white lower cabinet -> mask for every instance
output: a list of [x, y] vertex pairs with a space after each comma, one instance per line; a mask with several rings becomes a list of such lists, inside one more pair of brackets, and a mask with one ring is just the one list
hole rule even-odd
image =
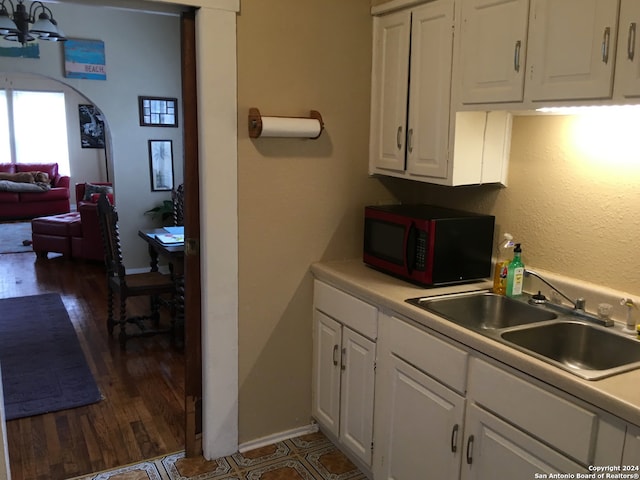
[[380, 439], [381, 457], [374, 478], [403, 480], [415, 479], [418, 472], [429, 472], [430, 478], [445, 479], [453, 479], [458, 478], [465, 399], [392, 354], [389, 360], [390, 373], [385, 380], [381, 380], [380, 397], [378, 401], [382, 408], [389, 411], [389, 415], [381, 419], [380, 431], [376, 436]]
[[[373, 435], [373, 419], [377, 316], [377, 308], [321, 282], [316, 281], [314, 293], [313, 365], [312, 414], [326, 433], [347, 450], [364, 467], [370, 466]], [[357, 332], [354, 328], [361, 328], [361, 333]]]
[[468, 406], [465, 428], [464, 457], [461, 475], [462, 480], [497, 479], [534, 479], [536, 474], [563, 473], [570, 473], [587, 472], [586, 468], [574, 462], [511, 425], [482, 409], [473, 403]]
[[462, 390], [466, 381], [467, 353], [460, 349], [400, 319], [381, 314], [379, 323], [378, 362], [376, 385], [374, 479], [412, 480], [420, 478], [457, 479], [459, 475], [462, 446], [465, 400]]
[[378, 359], [374, 424], [375, 428], [373, 470], [375, 479], [409, 480], [427, 478], [475, 480], [516, 479], [532, 479], [537, 474], [564, 473], [568, 474], [589, 473], [588, 465], [619, 465], [624, 447], [626, 456], [636, 459], [640, 433], [628, 434], [625, 448], [625, 422], [524, 375], [509, 371], [496, 362], [488, 362], [436, 333], [417, 326], [407, 319], [381, 314], [378, 329]]
[[[624, 447], [621, 466], [640, 467], [640, 427], [630, 425], [627, 430]], [[636, 470], [628, 472], [631, 473], [640, 473]]]
[[322, 428], [374, 480], [416, 480], [420, 479], [457, 480], [533, 479], [554, 473], [569, 474], [590, 473], [589, 466], [637, 465], [640, 460], [640, 427], [627, 424], [620, 419], [534, 378], [512, 369], [404, 317], [383, 310], [316, 279], [314, 286], [314, 331], [312, 414]]
[[339, 439], [368, 466], [371, 462], [373, 431], [374, 383], [375, 357], [375, 343], [344, 326], [342, 338], [341, 380], [340, 425]]

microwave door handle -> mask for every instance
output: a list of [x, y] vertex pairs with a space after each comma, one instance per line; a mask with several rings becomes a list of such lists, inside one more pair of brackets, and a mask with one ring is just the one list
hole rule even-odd
[[415, 263], [416, 243], [417, 243], [416, 239], [418, 232], [417, 228], [413, 222], [409, 228], [405, 256], [405, 260], [408, 274], [412, 274], [413, 270], [413, 266]]

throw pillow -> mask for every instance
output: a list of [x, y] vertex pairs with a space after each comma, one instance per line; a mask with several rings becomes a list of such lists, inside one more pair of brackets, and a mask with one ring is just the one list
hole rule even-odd
[[104, 193], [109, 194], [113, 194], [113, 187], [106, 185], [96, 185], [89, 183], [85, 183], [85, 192], [83, 200], [88, 201], [92, 201], [92, 194], [97, 193], [97, 194]]

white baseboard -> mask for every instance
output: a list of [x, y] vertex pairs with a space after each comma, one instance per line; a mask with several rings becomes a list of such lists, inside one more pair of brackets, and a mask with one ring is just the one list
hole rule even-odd
[[244, 452], [276, 443], [292, 438], [311, 433], [315, 433], [319, 430], [318, 426], [314, 421], [314, 423], [294, 429], [274, 434], [246, 442], [239, 445], [239, 452], [243, 453]]

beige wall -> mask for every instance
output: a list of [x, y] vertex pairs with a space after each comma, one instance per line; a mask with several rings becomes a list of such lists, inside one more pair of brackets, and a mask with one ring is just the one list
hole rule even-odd
[[566, 116], [529, 116], [515, 117], [507, 189], [489, 186], [448, 188], [425, 185], [400, 180], [383, 182], [404, 202], [418, 202], [433, 203], [494, 214], [500, 232], [509, 231], [523, 246], [523, 259], [525, 264], [636, 295], [640, 294], [640, 266], [637, 249], [640, 230], [640, 140], [629, 126], [638, 125], [640, 118], [607, 117], [602, 113], [596, 120]]
[[[371, 179], [367, 175], [371, 41], [370, 5], [385, 3], [379, 0], [330, 0], [318, 2], [244, 0], [238, 20], [238, 73], [239, 303], [239, 439], [241, 443], [310, 423], [311, 333], [312, 284], [308, 264], [318, 260], [361, 256], [362, 205], [395, 201], [433, 203], [495, 214], [500, 234], [507, 230], [523, 243], [523, 259], [528, 265], [640, 295], [640, 276], [634, 247], [640, 234], [640, 166], [638, 136], [608, 121], [591, 126], [591, 131], [574, 118], [561, 116], [515, 117], [508, 188], [492, 186], [447, 188], [396, 179]], [[265, 115], [304, 116], [310, 108], [320, 110], [327, 128], [319, 140], [279, 139], [248, 139], [247, 116], [249, 107], [257, 107]]]
[[[371, 51], [371, 21], [369, 0], [277, 1], [245, 0], [238, 18], [238, 71], [239, 305], [239, 441], [244, 442], [309, 424], [311, 399], [311, 327], [312, 281], [308, 265], [321, 259], [354, 257], [360, 254], [363, 205], [392, 199], [378, 181], [367, 177]], [[326, 128], [318, 140], [264, 138], [249, 139], [247, 129], [247, 114], [250, 107], [257, 107], [263, 115], [304, 116], [313, 108], [322, 114]]]

